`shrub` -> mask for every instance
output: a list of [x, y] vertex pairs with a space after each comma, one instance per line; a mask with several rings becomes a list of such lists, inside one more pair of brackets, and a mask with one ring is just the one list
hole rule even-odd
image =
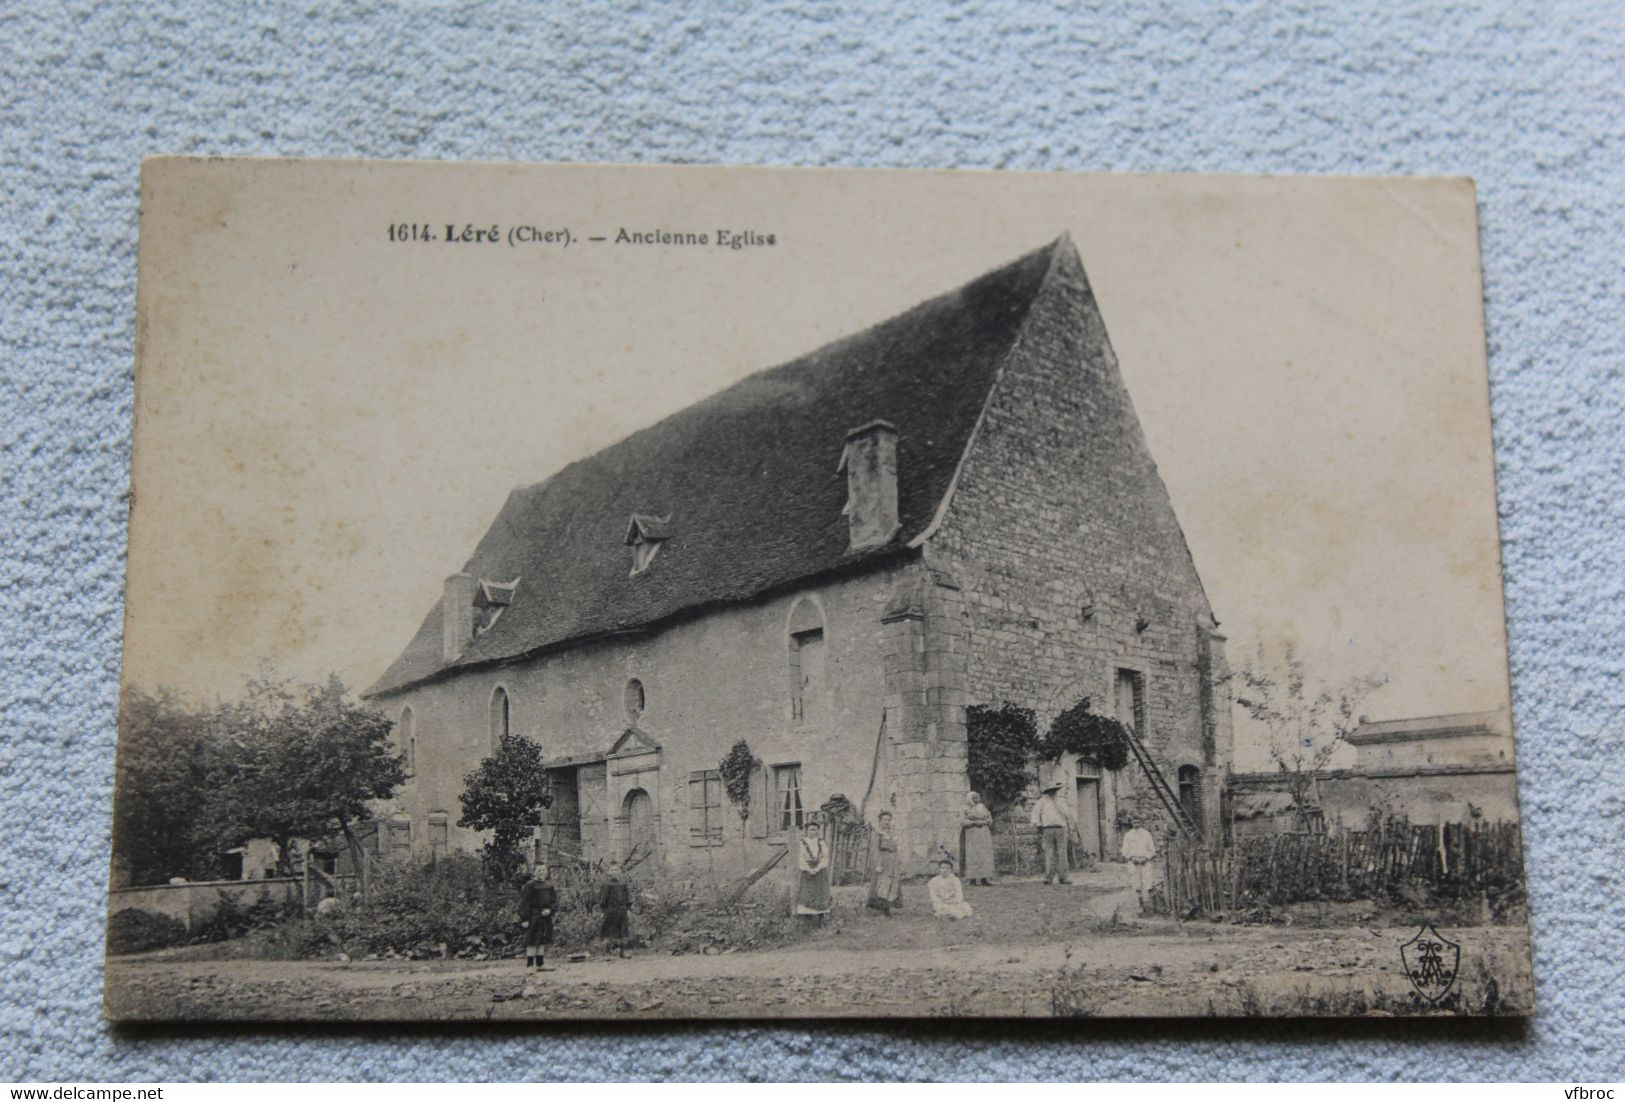
[[330, 931], [350, 954], [397, 954], [419, 959], [444, 954], [451, 956], [501, 952], [519, 943], [522, 931], [518, 924], [515, 889], [487, 878], [478, 859], [458, 853], [431, 865], [386, 866], [373, 880], [369, 905], [318, 919], [318, 926]]
[[[315, 919], [311, 924], [310, 951], [320, 953], [340, 948], [354, 956], [403, 956], [415, 959], [446, 957], [473, 959], [518, 955], [525, 935], [517, 914], [518, 886], [490, 876], [480, 860], [457, 853], [432, 865], [395, 866], [382, 870], [373, 882], [371, 904]], [[589, 947], [596, 941], [603, 917], [597, 905], [603, 885], [602, 876], [589, 875], [556, 883], [560, 901], [554, 916], [554, 949], [570, 951]], [[694, 906], [693, 886], [634, 882], [633, 932], [640, 941], [657, 939]]]
[[126, 909], [115, 913], [109, 918], [106, 942], [108, 952], [115, 955], [135, 953], [182, 944], [188, 940], [186, 924], [169, 916], [137, 909]]
[[246, 906], [226, 896], [221, 899], [213, 914], [193, 930], [188, 940], [194, 943], [223, 941], [241, 937], [253, 931], [275, 928], [289, 918], [298, 917], [301, 909], [296, 902], [291, 906], [274, 900], [260, 899]]
[[715, 953], [733, 949], [746, 950], [767, 948], [785, 944], [801, 932], [790, 916], [790, 889], [782, 887], [759, 885], [738, 901], [723, 907], [718, 899], [700, 901], [690, 891], [683, 907], [672, 911], [669, 922], [660, 928], [659, 934], [673, 953]]
[[481, 761], [478, 768], [464, 777], [465, 789], [460, 798], [463, 811], [458, 826], [493, 832], [483, 851], [487, 870], [493, 878], [503, 881], [515, 879], [523, 864], [519, 846], [544, 820], [544, 812], [552, 803], [551, 785], [539, 746], [522, 736], [504, 734], [495, 753]]

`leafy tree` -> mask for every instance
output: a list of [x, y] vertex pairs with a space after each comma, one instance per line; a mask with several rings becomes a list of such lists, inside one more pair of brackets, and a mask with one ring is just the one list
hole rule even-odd
[[493, 832], [483, 848], [482, 857], [487, 870], [495, 880], [510, 880], [522, 861], [519, 845], [544, 821], [543, 813], [552, 803], [551, 788], [539, 746], [520, 735], [504, 735], [496, 752], [482, 761], [477, 769], [464, 778], [465, 790], [460, 797], [463, 810], [458, 826]]
[[1115, 718], [1092, 712], [1090, 697], [1083, 697], [1056, 716], [1039, 745], [1039, 754], [1047, 760], [1056, 761], [1065, 753], [1072, 753], [1107, 770], [1122, 769], [1128, 760], [1127, 728]]
[[246, 699], [220, 707], [210, 722], [216, 728], [220, 752], [212, 755], [205, 782], [208, 786], [202, 821], [205, 829], [222, 847], [262, 836], [278, 842], [285, 863], [293, 839], [324, 836], [336, 827], [342, 831], [352, 852], [364, 898], [367, 893], [366, 865], [354, 826], [370, 818], [370, 803], [390, 798], [405, 778], [404, 767], [391, 743], [392, 721], [376, 710], [353, 702], [336, 674], [323, 685], [294, 690], [289, 684], [264, 677], [250, 683]]
[[113, 840], [115, 860], [135, 883], [161, 883], [174, 875], [203, 878], [220, 875], [219, 853], [251, 838], [266, 837], [278, 842], [285, 871], [292, 841], [344, 830], [364, 880], [365, 870], [352, 826], [369, 817], [368, 802], [389, 797], [405, 776], [389, 742], [391, 723], [384, 715], [350, 701], [339, 679], [300, 689], [264, 673], [249, 682], [243, 699], [202, 707], [187, 705], [168, 689], [151, 694], [132, 687], [122, 698]]
[[1367, 696], [1384, 683], [1384, 679], [1368, 675], [1355, 676], [1338, 686], [1311, 678], [1294, 642], [1288, 640], [1273, 652], [1260, 643], [1252, 660], [1235, 675], [1240, 687], [1234, 702], [1266, 731], [1271, 759], [1284, 779], [1300, 821], [1307, 821], [1318, 806], [1318, 777], [1351, 731], [1359, 725], [1358, 710]]
[[971, 788], [982, 796], [992, 810], [1003, 807], [1023, 794], [1029, 784], [1029, 765], [1038, 745], [1036, 718], [1033, 710], [1007, 702], [996, 707], [976, 705], [967, 708], [967, 770]]
[[195, 834], [200, 794], [205, 793], [209, 740], [208, 715], [186, 705], [168, 689], [152, 695], [132, 686], [121, 697], [112, 836], [114, 861], [132, 885], [160, 884], [175, 876], [204, 879], [213, 875], [213, 846], [199, 845]]

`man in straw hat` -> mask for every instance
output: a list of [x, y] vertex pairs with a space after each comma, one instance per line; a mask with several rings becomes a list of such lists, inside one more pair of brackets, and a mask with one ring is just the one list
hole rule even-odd
[[1067, 840], [1074, 827], [1072, 813], [1058, 797], [1063, 783], [1053, 779], [1043, 786], [1041, 798], [1033, 805], [1030, 822], [1038, 830], [1044, 869], [1044, 883], [1049, 884], [1058, 880], [1062, 884], [1068, 884]]

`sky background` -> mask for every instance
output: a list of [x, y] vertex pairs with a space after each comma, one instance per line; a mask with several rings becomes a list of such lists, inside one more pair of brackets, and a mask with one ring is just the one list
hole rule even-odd
[[[1237, 666], [1290, 638], [1316, 675], [1335, 683], [1366, 674], [1388, 679], [1363, 709], [1375, 719], [1506, 706], [1507, 684], [1473, 195], [1466, 181], [830, 172], [158, 161], [144, 174], [136, 440], [125, 660], [126, 682], [229, 697], [263, 661], [299, 679], [339, 675], [364, 689], [400, 651], [515, 486], [529, 483], [751, 373], [868, 326], [1070, 232], [1088, 271], [1127, 383]], [[573, 247], [389, 242], [388, 225], [569, 228]], [[648, 248], [582, 242], [622, 228], [774, 233], [773, 248]], [[1240, 727], [1237, 766], [1263, 765], [1255, 733]]]

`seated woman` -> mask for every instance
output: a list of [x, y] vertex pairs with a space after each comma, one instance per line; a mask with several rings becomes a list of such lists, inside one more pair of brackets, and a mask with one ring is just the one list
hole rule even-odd
[[969, 918], [973, 913], [971, 906], [964, 900], [961, 880], [954, 874], [952, 862], [945, 858], [938, 863], [939, 872], [928, 883], [928, 890], [934, 911], [937, 916], [955, 920]]

